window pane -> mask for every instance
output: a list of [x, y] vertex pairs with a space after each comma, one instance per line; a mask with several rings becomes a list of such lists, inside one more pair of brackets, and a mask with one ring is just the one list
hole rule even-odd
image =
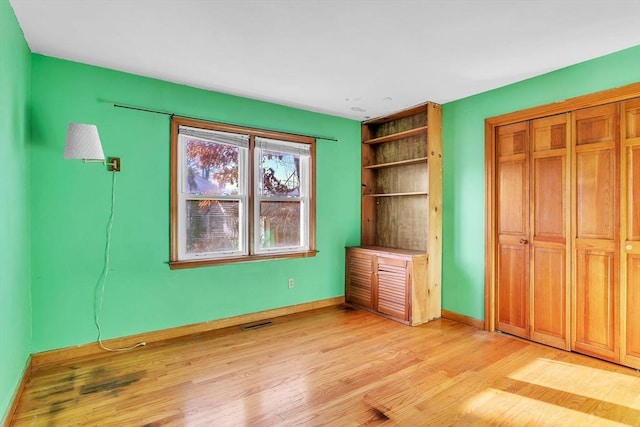
[[226, 251], [235, 251], [240, 249], [239, 241], [240, 235], [240, 221], [239, 216], [240, 202], [234, 200], [230, 201], [210, 200], [188, 200], [186, 204], [186, 254], [193, 254]]
[[259, 172], [260, 176], [259, 189], [260, 195], [265, 196], [287, 196], [300, 197], [300, 156], [291, 154], [268, 150], [262, 150], [259, 162]]
[[184, 191], [190, 194], [205, 195], [239, 195], [238, 167], [239, 163], [239, 147], [197, 139], [187, 139], [185, 146], [185, 187]]
[[288, 247], [297, 247], [302, 245], [300, 232], [301, 202], [260, 202], [260, 203], [260, 239], [259, 244], [261, 249]]

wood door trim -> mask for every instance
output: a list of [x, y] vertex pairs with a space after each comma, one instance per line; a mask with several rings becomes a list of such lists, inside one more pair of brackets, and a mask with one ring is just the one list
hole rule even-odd
[[496, 249], [497, 240], [496, 231], [496, 210], [495, 205], [496, 199], [495, 184], [497, 160], [495, 131], [497, 127], [514, 123], [562, 113], [570, 113], [575, 110], [615, 102], [623, 101], [640, 96], [640, 82], [624, 86], [581, 96], [553, 103], [488, 118], [485, 121], [485, 264], [484, 321], [485, 329], [489, 331], [495, 331], [495, 303]]
[[495, 205], [496, 199], [495, 183], [496, 177], [496, 164], [497, 160], [495, 130], [496, 126], [487, 119], [485, 122], [485, 259], [484, 326], [485, 330], [491, 331], [495, 331], [495, 286], [496, 264], [496, 247], [497, 241], [496, 230], [496, 209]]
[[517, 122], [529, 120], [557, 114], [566, 113], [579, 109], [617, 102], [640, 96], [640, 82], [629, 85], [580, 96], [556, 102], [488, 118], [484, 121], [491, 124], [496, 127]]

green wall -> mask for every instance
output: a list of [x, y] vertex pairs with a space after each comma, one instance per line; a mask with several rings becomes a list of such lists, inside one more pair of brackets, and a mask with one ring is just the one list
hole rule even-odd
[[[85, 122], [98, 124], [106, 155], [122, 157], [123, 171], [117, 175], [117, 195], [110, 275], [106, 288], [102, 318], [104, 339], [222, 318], [342, 295], [344, 287], [344, 246], [359, 243], [360, 147], [359, 122], [202, 90], [38, 55], [31, 55], [7, 0], [0, 0], [0, 158], [4, 160], [0, 175], [0, 418], [5, 415], [30, 353], [92, 342], [96, 336], [93, 317], [94, 290], [102, 269], [112, 176], [102, 166], [63, 159], [65, 133], [68, 122]], [[339, 142], [319, 141], [317, 149], [317, 240], [320, 253], [314, 258], [240, 264], [171, 271], [168, 266], [169, 248], [169, 119], [165, 116], [114, 108], [112, 102], [142, 106], [207, 119], [292, 132], [321, 134], [339, 138]], [[484, 118], [640, 81], [640, 46], [444, 105], [444, 176], [443, 309], [483, 319], [484, 237]], [[288, 277], [295, 278], [296, 288], [287, 289]]]
[[[32, 55], [32, 140], [30, 169], [31, 179], [33, 322], [33, 351], [37, 352], [91, 342], [97, 337], [92, 315], [94, 288], [102, 270], [106, 227], [110, 204], [111, 176], [102, 165], [63, 159], [66, 128], [69, 122], [95, 123], [98, 127], [106, 156], [122, 157], [122, 172], [117, 174], [116, 214], [113, 228], [111, 267], [106, 287], [102, 314], [103, 338], [111, 338], [238, 315], [344, 295], [344, 246], [359, 244], [360, 192], [360, 124], [355, 121], [197, 89], [39, 55]], [[169, 270], [169, 117], [112, 107], [113, 102], [173, 112], [183, 115], [291, 132], [335, 136], [339, 142], [319, 140], [317, 144], [316, 192], [317, 196], [317, 256], [312, 258], [248, 263], [180, 270]], [[286, 282], [289, 277], [295, 278], [295, 289], [289, 289]]]
[[444, 184], [443, 255], [443, 308], [451, 311], [484, 320], [484, 202], [484, 142], [484, 122], [486, 118], [640, 81], [640, 45], [632, 48], [562, 69], [551, 73], [443, 105]]
[[28, 160], [30, 81], [31, 54], [8, 0], [0, 0], [0, 158], [2, 162], [0, 169], [0, 425], [4, 418], [24, 371], [31, 349], [31, 310], [29, 248], [29, 211]]

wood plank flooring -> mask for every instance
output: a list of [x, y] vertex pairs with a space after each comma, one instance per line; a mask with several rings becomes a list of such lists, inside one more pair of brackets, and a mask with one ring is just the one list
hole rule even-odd
[[11, 426], [360, 426], [364, 425], [427, 426], [536, 425], [565, 426], [640, 426], [640, 374], [634, 370], [576, 354], [565, 352], [496, 333], [490, 333], [443, 319], [413, 328], [350, 307], [332, 307], [273, 319], [273, 325], [253, 330], [230, 328], [167, 341], [127, 353], [112, 353], [35, 368], [19, 403]]

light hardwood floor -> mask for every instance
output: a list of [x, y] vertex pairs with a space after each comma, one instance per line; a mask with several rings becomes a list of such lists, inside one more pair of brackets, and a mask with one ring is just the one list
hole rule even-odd
[[640, 375], [634, 370], [495, 333], [490, 333], [444, 319], [413, 328], [356, 309], [333, 307], [273, 319], [273, 325], [253, 330], [231, 328], [176, 339], [127, 353], [108, 354], [35, 369], [25, 389], [11, 425], [72, 426], [243, 426], [345, 426], [378, 425], [418, 426], [536, 425], [599, 426], [640, 425]]

